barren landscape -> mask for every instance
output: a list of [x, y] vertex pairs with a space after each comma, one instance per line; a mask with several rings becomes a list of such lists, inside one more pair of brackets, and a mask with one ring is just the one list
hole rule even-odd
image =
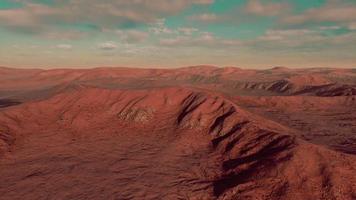
[[293, 69], [279, 67], [263, 70], [242, 69], [233, 67], [220, 68], [211, 66], [197, 66], [173, 69], [99, 68], [89, 69], [56, 69], [52, 70], [0, 68], [0, 194], [0, 199], [202, 199], [210, 200], [255, 199], [310, 199], [351, 200], [356, 199], [356, 69], [335, 69], [327, 68]]
[[0, 200], [356, 200], [356, 0], [44, 0], [0, 0]]

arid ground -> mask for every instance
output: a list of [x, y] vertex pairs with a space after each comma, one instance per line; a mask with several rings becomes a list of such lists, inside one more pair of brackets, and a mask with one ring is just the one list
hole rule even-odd
[[141, 199], [239, 200], [252, 199], [265, 200], [273, 199], [288, 200], [356, 200], [356, 69], [292, 69], [281, 67], [264, 70], [250, 70], [231, 67], [223, 68], [208, 66], [198, 66], [176, 69], [142, 69], [120, 68], [70, 69], [51, 70], [0, 68], [0, 200], [79, 199]]

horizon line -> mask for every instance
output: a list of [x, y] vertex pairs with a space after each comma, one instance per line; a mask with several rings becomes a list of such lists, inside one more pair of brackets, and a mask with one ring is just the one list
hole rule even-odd
[[148, 66], [150, 67], [134, 66], [108, 66], [86, 67], [71, 66], [57, 67], [41, 67], [43, 66], [35, 67], [14, 67], [10, 66], [0, 65], [0, 68], [4, 69], [21, 70], [43, 70], [47, 71], [52, 70], [83, 70], [106, 69], [127, 69], [148, 70], [174, 70], [188, 68], [196, 68], [200, 67], [211, 68], [232, 68], [244, 70], [262, 70], [285, 69], [293, 70], [312, 69], [356, 69], [356, 67], [318, 67], [320, 66], [312, 67], [290, 67], [281, 65], [261, 67], [261, 68], [248, 67], [232, 66], [229, 65], [225, 66], [213, 65], [205, 64], [201, 64], [199, 65], [193, 65], [166, 67], [154, 67]]

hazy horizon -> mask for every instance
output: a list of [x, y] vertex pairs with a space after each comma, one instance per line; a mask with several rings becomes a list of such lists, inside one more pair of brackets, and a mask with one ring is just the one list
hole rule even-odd
[[230, 66], [246, 69], [265, 69], [280, 66], [291, 68], [356, 68], [356, 2], [351, 0], [318, 0], [311, 2], [307, 0], [294, 1], [290, 0], [159, 0], [152, 1], [146, 0], [131, 1], [119, 0], [106, 1], [94, 0], [1, 0], [0, 5], [0, 66], [15, 68], [40, 68], [44, 69], [65, 68], [127, 67], [134, 68], [177, 68], [189, 66], [208, 65], [223, 67]]
[[142, 70], [146, 70], [144, 69], [151, 70], [177, 70], [186, 68], [203, 67], [227, 68], [234, 68], [244, 70], [272, 70], [276, 68], [285, 68], [289, 70], [302, 70], [321, 69], [319, 70], [326, 69], [337, 69], [344, 70], [355, 69], [356, 67], [298, 67], [280, 66], [276, 66], [254, 67], [248, 67], [232, 66], [228, 66], [206, 65], [201, 65], [179, 66], [164, 66], [160, 67], [148, 66], [141, 67], [143, 66], [94, 66], [90, 67], [86, 66], [65, 66], [53, 67], [49, 66], [37, 67], [36, 66], [32, 67], [21, 67], [5, 66], [1, 66], [0, 64], [0, 69], [3, 68], [8, 69], [31, 70], [83, 70], [106, 69], [123, 69]]

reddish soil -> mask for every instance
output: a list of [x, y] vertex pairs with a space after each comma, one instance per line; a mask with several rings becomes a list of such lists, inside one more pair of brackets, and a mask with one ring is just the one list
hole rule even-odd
[[356, 155], [356, 96], [350, 96], [324, 97], [300, 96], [285, 96], [263, 97], [240, 96], [236, 98], [235, 102], [246, 110], [280, 123], [298, 131], [297, 135], [306, 140], [318, 144], [323, 145], [336, 150]]
[[[349, 200], [356, 199], [356, 187], [355, 126], [355, 96], [351, 93], [341, 93], [334, 95], [318, 96], [318, 92], [341, 84], [354, 89], [354, 70], [309, 69], [314, 78], [302, 75], [305, 71], [282, 68], [261, 71], [232, 68], [201, 67], [170, 70], [137, 70], [124, 68], [112, 69], [72, 70], [16, 70], [0, 68], [0, 80], [4, 82], [0, 87], [0, 96], [4, 102], [0, 109], [0, 199], [176, 199], [304, 199], [326, 199]], [[281, 87], [272, 87], [279, 80], [287, 80], [286, 90]], [[307, 93], [300, 92], [314, 87], [321, 87]]]

